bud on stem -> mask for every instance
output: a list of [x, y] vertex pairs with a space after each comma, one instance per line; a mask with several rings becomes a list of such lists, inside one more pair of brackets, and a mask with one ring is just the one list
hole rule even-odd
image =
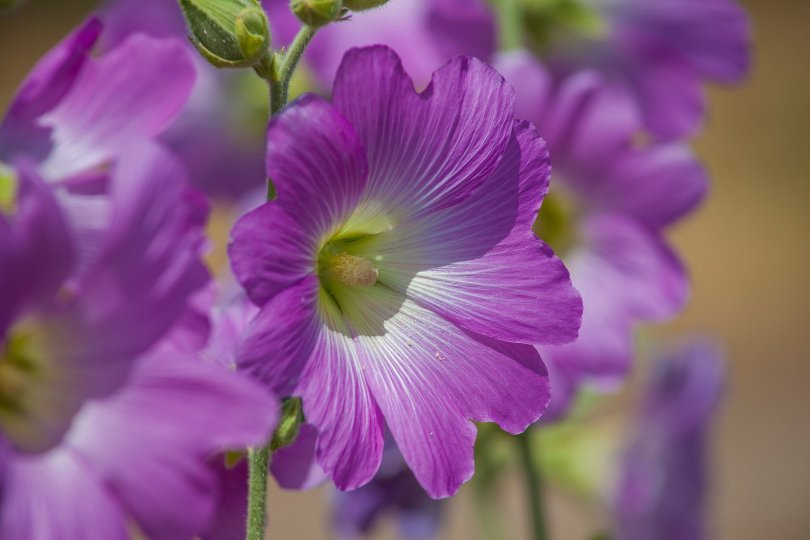
[[372, 9], [383, 5], [389, 1], [387, 0], [344, 0], [343, 5], [349, 10], [357, 12]]
[[317, 29], [338, 19], [343, 11], [343, 2], [340, 0], [291, 0], [290, 7], [293, 12], [300, 21], [306, 25]]
[[282, 416], [270, 443], [270, 449], [274, 453], [277, 449], [292, 445], [295, 441], [300, 430], [300, 426], [303, 420], [302, 404], [300, 398], [288, 398], [284, 400], [282, 407]]
[[258, 0], [179, 0], [190, 34], [191, 41], [206, 60], [213, 65], [220, 68], [245, 68], [258, 64], [267, 53], [270, 45], [270, 35], [268, 19]]

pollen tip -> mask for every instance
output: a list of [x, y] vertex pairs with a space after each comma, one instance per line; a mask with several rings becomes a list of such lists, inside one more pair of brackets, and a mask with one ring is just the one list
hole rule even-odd
[[364, 258], [344, 253], [334, 257], [330, 262], [329, 266], [329, 270], [334, 279], [346, 285], [353, 286], [372, 286], [376, 284], [378, 277], [378, 271], [371, 262]]

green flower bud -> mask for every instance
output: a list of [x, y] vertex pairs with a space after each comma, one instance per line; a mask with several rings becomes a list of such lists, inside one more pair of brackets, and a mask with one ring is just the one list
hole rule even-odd
[[214, 66], [222, 68], [241, 68], [250, 67], [258, 63], [267, 52], [270, 44], [270, 36], [268, 19], [258, 0], [179, 0], [190, 32], [191, 41], [206, 60]]
[[271, 451], [288, 446], [294, 443], [300, 431], [300, 425], [304, 422], [301, 399], [297, 398], [288, 398], [283, 401], [282, 410], [282, 416], [272, 438], [270, 445]]
[[343, 4], [341, 0], [291, 0], [290, 7], [293, 12], [300, 21], [309, 26], [315, 28], [323, 26], [334, 21], [340, 16], [343, 11]]
[[389, 1], [387, 0], [344, 0], [343, 2], [344, 6], [350, 10], [355, 12], [367, 10], [375, 8], [383, 5]]

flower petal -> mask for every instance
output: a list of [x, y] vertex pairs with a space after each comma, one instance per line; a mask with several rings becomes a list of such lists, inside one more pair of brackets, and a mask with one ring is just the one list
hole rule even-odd
[[268, 129], [267, 171], [278, 192], [278, 200], [260, 207], [243, 217], [234, 227], [229, 253], [234, 273], [246, 289], [249, 296], [257, 305], [262, 305], [281, 288], [297, 281], [313, 271], [320, 244], [339, 229], [354, 209], [366, 184], [367, 164], [362, 146], [350, 124], [323, 98], [311, 94], [301, 97], [273, 119]]
[[144, 35], [133, 35], [118, 47], [99, 58], [87, 62], [70, 91], [55, 108], [42, 117], [41, 124], [53, 128], [54, 149], [43, 164], [43, 168], [49, 178], [65, 178], [98, 166], [115, 157], [136, 141], [155, 137], [174, 119], [186, 102], [195, 81], [195, 69], [188, 50], [179, 40], [150, 38]]
[[50, 149], [50, 131], [37, 123], [39, 117], [54, 108], [71, 89], [85, 65], [102, 29], [101, 23], [96, 18], [90, 18], [44, 56], [31, 71], [18, 89], [8, 110], [0, 123], [0, 158], [8, 160], [18, 153], [25, 153], [33, 158], [42, 159]]
[[301, 377], [301, 373], [310, 357], [322, 332], [322, 325], [317, 315], [318, 280], [313, 275], [283, 290], [270, 300], [248, 326], [237, 351], [237, 366], [239, 370], [248, 373], [253, 378], [265, 384], [278, 395], [289, 396]]
[[708, 190], [708, 177], [706, 171], [688, 145], [678, 143], [654, 145], [640, 150], [626, 152], [615, 161], [609, 169], [605, 170], [603, 180], [590, 183], [589, 204], [596, 210], [613, 211], [632, 216], [653, 229], [660, 229], [671, 224], [691, 211], [702, 201]]
[[[261, 444], [270, 437], [278, 416], [279, 403], [263, 390], [238, 374], [179, 355], [174, 349], [157, 352], [142, 362], [128, 384], [120, 393], [84, 408], [69, 436], [69, 444], [91, 459], [95, 468], [107, 481], [143, 531], [154, 540], [188, 538], [202, 532], [212, 519], [218, 495], [218, 481], [208, 461], [213, 453]], [[182, 505], [183, 512], [176, 512], [177, 504]]]
[[130, 538], [125, 526], [125, 518], [114, 496], [97, 476], [81, 454], [67, 448], [61, 448], [42, 455], [12, 458], [7, 465], [2, 486], [4, 491], [0, 508], [0, 537], [6, 540], [58, 539], [63, 540], [83, 540], [92, 539], [126, 540]]
[[270, 468], [279, 485], [286, 489], [307, 490], [322, 483], [328, 478], [317, 462], [316, 455], [318, 432], [316, 428], [310, 424], [303, 424], [295, 441], [292, 445], [281, 448], [274, 452]]
[[482, 187], [468, 199], [454, 206], [402, 224], [389, 232], [379, 234], [369, 242], [367, 249], [379, 256], [379, 281], [465, 329], [498, 339], [536, 344], [569, 342], [576, 337], [581, 315], [581, 302], [561, 261], [534, 236], [531, 227], [548, 186], [550, 167], [545, 144], [528, 123], [518, 123], [512, 140], [499, 166]]
[[73, 244], [65, 218], [51, 190], [39, 177], [30, 163], [22, 161], [12, 173], [16, 179], [18, 192], [13, 214], [7, 216], [0, 211], [0, 288], [2, 300], [0, 308], [0, 331], [4, 330], [16, 310], [35, 307], [51, 302], [52, 298], [63, 285], [71, 270], [74, 260]]
[[208, 282], [208, 274], [200, 259], [204, 240], [203, 229], [208, 213], [207, 203], [185, 183], [186, 173], [173, 156], [154, 144], [142, 143], [133, 145], [121, 158], [113, 170], [111, 180], [112, 217], [101, 254], [94, 267], [76, 286], [76, 299], [71, 334], [82, 342], [75, 350], [76, 354], [94, 358], [105, 365], [126, 363], [155, 343], [187, 308], [190, 296]]
[[597, 378], [609, 381], [625, 375], [631, 366], [633, 355], [632, 327], [638, 322], [660, 320], [671, 317], [681, 309], [688, 295], [689, 285], [684, 270], [672, 252], [659, 237], [634, 221], [618, 216], [593, 216], [584, 223], [584, 246], [571, 253], [568, 263], [574, 285], [581, 292], [584, 306], [582, 326], [577, 342], [558, 347], [542, 347], [541, 352], [561, 372], [574, 379]]
[[305, 419], [318, 428], [317, 457], [320, 467], [331, 477], [338, 488], [345, 490], [354, 489], [370, 481], [380, 465], [384, 443], [383, 416], [366, 382], [358, 352], [347, 328], [344, 324], [342, 315], [325, 292], [321, 292], [320, 304], [321, 316], [326, 323], [312, 352], [308, 365], [294, 394], [302, 397]]
[[316, 454], [319, 465], [341, 489], [352, 489], [369, 481], [378, 468], [382, 453], [383, 439], [382, 417], [366, 386], [353, 345], [346, 329], [341, 327], [341, 318], [328, 295], [321, 289], [316, 276], [310, 276], [280, 293], [265, 306], [250, 326], [239, 350], [238, 367], [267, 385], [279, 395], [293, 395], [303, 398], [304, 417], [319, 430]]
[[368, 384], [404, 457], [420, 483], [433, 498], [451, 496], [473, 473], [473, 452], [476, 430], [471, 421], [494, 421], [509, 433], [518, 433], [537, 420], [549, 401], [547, 372], [534, 347], [502, 342], [462, 331], [438, 316], [385, 287], [373, 287], [359, 294], [339, 298], [340, 306], [357, 331], [358, 354]]
[[512, 89], [493, 68], [476, 59], [457, 57], [434, 73], [432, 82], [421, 94], [417, 94], [397, 55], [386, 46], [350, 50], [345, 56], [334, 85], [333, 100], [336, 108], [345, 115], [357, 131], [367, 151], [370, 173], [363, 201], [368, 205], [381, 201], [393, 219], [416, 213], [425, 213], [463, 201], [482, 184], [495, 169], [510, 139], [512, 128], [514, 98]]

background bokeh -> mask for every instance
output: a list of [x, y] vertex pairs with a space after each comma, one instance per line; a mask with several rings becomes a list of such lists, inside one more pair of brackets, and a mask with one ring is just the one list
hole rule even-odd
[[[642, 343], [665, 341], [684, 332], [716, 335], [726, 346], [731, 382], [713, 439], [711, 513], [713, 538], [725, 540], [807, 540], [810, 536], [810, 280], [810, 75], [807, 65], [810, 45], [810, 3], [800, 0], [750, 0], [742, 3], [752, 15], [755, 35], [755, 65], [747, 83], [735, 89], [711, 89], [709, 123], [695, 144], [714, 177], [712, 195], [694, 217], [674, 229], [672, 235], [694, 278], [693, 298], [687, 310], [675, 321], [644, 333]], [[95, 3], [89, 0], [30, 0], [24, 8], [0, 15], [0, 108], [4, 109], [21, 79], [36, 60], [88, 13]], [[329, 490], [305, 493], [272, 491], [270, 503], [273, 538], [329, 539], [327, 507]], [[548, 500], [553, 540], [585, 539], [605, 521], [600, 509], [567, 492], [553, 492]], [[519, 480], [510, 476], [498, 498], [510, 538], [524, 538], [524, 511]], [[445, 539], [475, 538], [476, 523], [469, 490], [463, 489], [450, 509]], [[611, 402], [599, 423], [620, 434], [635, 386], [632, 382], [621, 398]], [[375, 538], [394, 538], [393, 527], [383, 526]]]

